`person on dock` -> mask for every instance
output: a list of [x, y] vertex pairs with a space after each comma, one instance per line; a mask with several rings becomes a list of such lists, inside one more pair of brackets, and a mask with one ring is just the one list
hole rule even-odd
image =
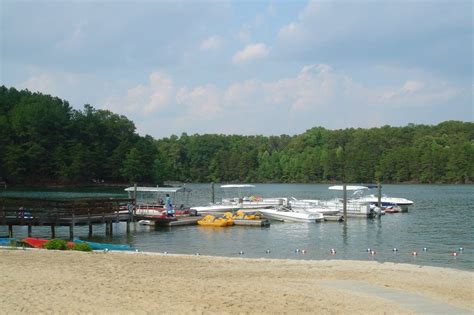
[[174, 215], [174, 210], [172, 204], [171, 199], [169, 195], [170, 194], [166, 194], [166, 198], [165, 199], [167, 215], [169, 217], [173, 217]]

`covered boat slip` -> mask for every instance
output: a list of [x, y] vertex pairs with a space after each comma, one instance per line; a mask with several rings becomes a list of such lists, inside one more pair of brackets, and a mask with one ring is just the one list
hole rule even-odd
[[113, 222], [127, 221], [127, 233], [129, 230], [129, 224], [133, 219], [133, 214], [132, 212], [134, 201], [133, 199], [117, 198], [97, 198], [63, 199], [20, 198], [12, 197], [4, 197], [0, 199], [0, 225], [8, 226], [9, 230], [9, 236], [12, 237], [13, 231], [13, 226], [28, 226], [28, 235], [31, 236], [33, 226], [51, 226], [52, 237], [55, 238], [55, 228], [61, 226], [68, 226], [70, 229], [70, 238], [74, 239], [74, 226], [79, 225], [89, 225], [89, 235], [92, 235], [92, 224], [106, 224], [106, 233], [111, 235], [112, 231]]
[[173, 199], [174, 206], [178, 205], [185, 205], [189, 204], [189, 194], [193, 191], [185, 186], [179, 187], [162, 187], [158, 186], [154, 187], [138, 186], [133, 186], [125, 189], [128, 194], [128, 197], [136, 200], [136, 204], [143, 207], [148, 206], [164, 206], [164, 199], [167, 193]]

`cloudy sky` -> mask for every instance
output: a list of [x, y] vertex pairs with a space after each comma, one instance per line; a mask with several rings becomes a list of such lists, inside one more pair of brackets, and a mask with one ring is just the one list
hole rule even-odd
[[81, 109], [85, 104], [123, 114], [135, 122], [138, 132], [159, 138], [182, 133], [262, 134], [266, 135], [297, 134], [316, 126], [334, 129], [352, 127], [375, 127], [387, 124], [397, 126], [413, 123], [434, 124], [446, 120], [473, 121], [473, 6], [470, 0], [368, 1], [152, 1], [148, 0], [134, 1], [42, 1], [0, 0], [1, 36], [0, 84], [50, 94], [68, 100], [74, 108]]

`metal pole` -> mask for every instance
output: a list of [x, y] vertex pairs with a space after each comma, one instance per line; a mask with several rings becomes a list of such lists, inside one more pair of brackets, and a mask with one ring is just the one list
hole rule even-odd
[[378, 188], [378, 207], [381, 208], [382, 204], [381, 199], [382, 193], [382, 189], [380, 181], [379, 180], [377, 184]]
[[211, 182], [211, 201], [214, 205], [215, 201], [215, 195], [214, 186], [214, 182]]
[[135, 182], [134, 187], [133, 195], [134, 203], [135, 204], [136, 204], [137, 190], [137, 185]]
[[343, 210], [344, 222], [347, 222], [347, 188], [345, 183], [343, 186]]

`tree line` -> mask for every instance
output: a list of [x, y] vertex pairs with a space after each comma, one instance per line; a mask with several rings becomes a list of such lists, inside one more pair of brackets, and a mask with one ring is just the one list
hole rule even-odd
[[139, 183], [162, 184], [166, 181], [199, 182], [281, 182], [288, 183], [335, 182], [368, 183], [380, 180], [384, 182], [457, 183], [472, 183], [474, 179], [474, 124], [470, 122], [447, 121], [434, 126], [409, 124], [403, 127], [384, 126], [379, 128], [330, 130], [320, 127], [313, 128], [299, 135], [261, 136], [221, 135], [217, 134], [191, 135], [183, 134], [160, 139], [138, 135], [134, 123], [124, 116], [85, 105], [82, 110], [73, 109], [68, 102], [52, 96], [1, 86], [0, 94], [0, 178], [14, 184], [85, 184], [98, 181], [108, 183]]

